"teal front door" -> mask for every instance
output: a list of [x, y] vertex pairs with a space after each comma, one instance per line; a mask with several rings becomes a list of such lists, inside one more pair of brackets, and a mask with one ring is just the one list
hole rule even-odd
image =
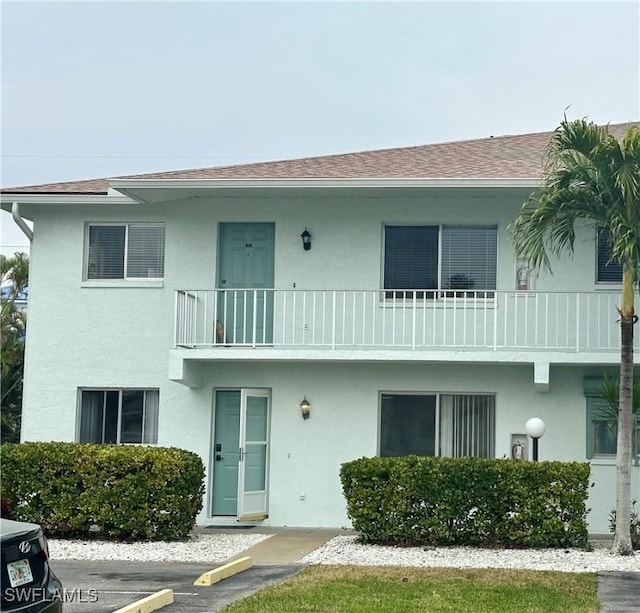
[[217, 341], [227, 345], [256, 345], [273, 344], [273, 297], [274, 275], [274, 247], [275, 227], [273, 223], [221, 223], [220, 228], [219, 255], [218, 260], [218, 289], [217, 319], [219, 324]]
[[213, 480], [211, 510], [212, 515], [237, 515], [238, 486], [239, 441], [240, 425], [240, 391], [215, 391], [215, 413], [213, 442], [214, 446], [213, 459]]
[[211, 496], [211, 516], [236, 516], [239, 522], [263, 519], [268, 516], [268, 462], [270, 394], [268, 390], [256, 389], [243, 389], [241, 390], [219, 390], [215, 392], [213, 447], [212, 458], [213, 462]]

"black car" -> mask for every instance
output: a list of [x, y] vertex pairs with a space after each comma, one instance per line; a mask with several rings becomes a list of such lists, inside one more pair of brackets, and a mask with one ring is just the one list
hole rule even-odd
[[0, 575], [2, 590], [0, 605], [0, 611], [27, 613], [60, 613], [62, 609], [63, 588], [61, 582], [50, 569], [48, 560], [49, 556], [47, 542], [40, 527], [36, 524], [0, 519], [1, 566]]

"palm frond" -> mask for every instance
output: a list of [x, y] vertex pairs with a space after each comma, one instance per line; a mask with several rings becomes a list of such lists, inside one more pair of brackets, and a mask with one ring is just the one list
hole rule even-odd
[[[608, 436], [613, 440], [616, 436], [618, 427], [619, 403], [619, 378], [610, 376], [606, 374], [603, 378], [600, 391], [597, 397], [602, 402], [594, 408], [592, 414], [592, 418], [596, 421], [604, 425], [608, 432]], [[640, 410], [640, 375], [636, 374], [633, 381], [633, 402], [632, 407], [633, 413], [637, 415]], [[640, 432], [640, 424], [635, 419], [633, 429], [634, 433], [632, 445], [634, 446], [634, 454], [637, 454], [638, 436]]]
[[640, 281], [640, 130], [632, 127], [620, 141], [608, 132], [607, 127], [599, 126], [584, 119], [569, 121], [565, 118], [552, 135], [545, 153], [541, 188], [528, 198], [517, 217], [510, 225], [516, 257], [528, 258], [532, 270], [551, 269], [549, 257], [573, 252], [576, 235], [576, 223], [583, 221], [605, 228], [611, 243], [612, 259], [622, 262], [626, 270], [633, 271], [633, 280]]
[[[617, 425], [620, 387], [619, 384], [619, 378], [609, 376], [606, 373], [602, 380], [601, 388], [597, 396], [603, 403], [594, 411], [594, 417], [600, 421], [614, 420]], [[635, 374], [633, 382], [633, 400], [632, 409], [635, 414], [640, 410], [640, 374]]]

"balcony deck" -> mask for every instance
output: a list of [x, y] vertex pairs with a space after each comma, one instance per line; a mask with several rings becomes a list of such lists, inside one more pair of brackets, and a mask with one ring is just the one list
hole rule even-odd
[[[591, 356], [609, 354], [613, 362], [619, 351], [618, 292], [555, 292], [399, 290], [319, 290], [227, 289], [223, 290], [177, 290], [175, 296], [175, 348], [210, 350], [219, 350], [223, 348], [278, 350], [311, 355], [328, 350], [344, 355], [348, 352], [396, 352], [417, 357], [420, 352], [442, 352], [443, 356], [464, 353], [494, 353], [497, 362], [507, 357], [497, 354], [534, 353], [575, 354], [576, 362], [589, 361]], [[636, 336], [636, 350], [640, 346]]]

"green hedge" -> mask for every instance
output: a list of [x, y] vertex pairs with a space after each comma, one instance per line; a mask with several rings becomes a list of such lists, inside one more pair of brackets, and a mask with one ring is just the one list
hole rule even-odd
[[52, 442], [39, 443], [3, 444], [0, 449], [1, 497], [9, 502], [15, 519], [40, 523], [50, 536], [128, 540], [169, 540], [186, 538], [202, 505], [204, 469], [200, 457], [191, 452], [174, 448], [99, 445]]
[[340, 474], [349, 517], [364, 542], [404, 545], [461, 545], [519, 547], [587, 547], [586, 505], [589, 483], [590, 466], [584, 463], [542, 462], [528, 462], [499, 459], [451, 458], [407, 456], [394, 458], [362, 458], [342, 465]]

